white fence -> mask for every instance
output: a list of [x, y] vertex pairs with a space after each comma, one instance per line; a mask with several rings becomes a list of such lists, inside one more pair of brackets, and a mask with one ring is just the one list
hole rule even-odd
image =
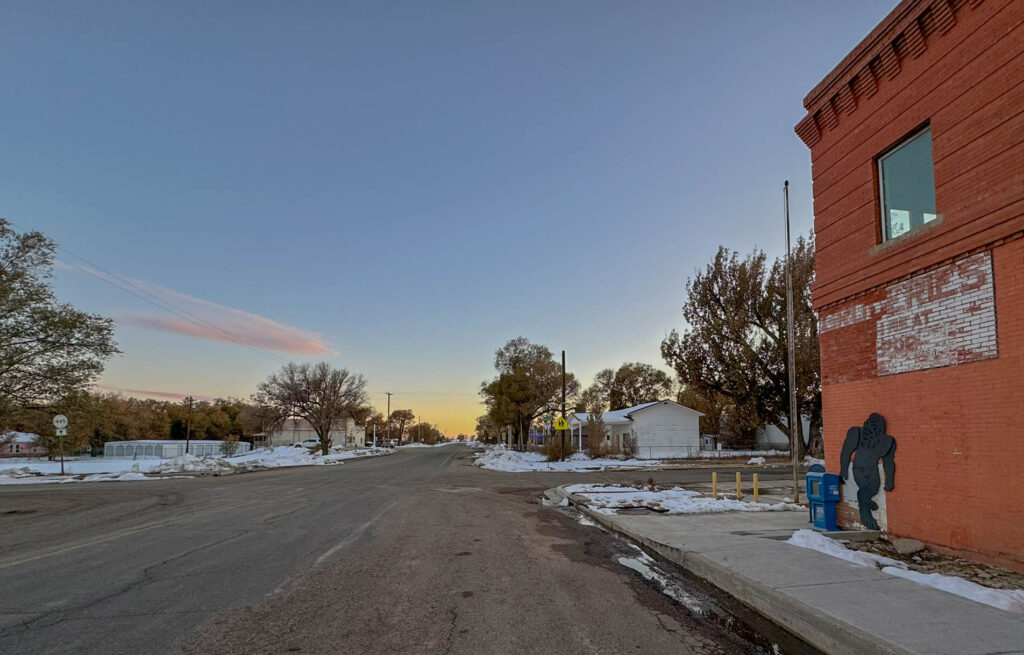
[[[141, 459], [146, 458], [170, 459], [185, 454], [186, 440], [136, 440], [133, 441], [108, 442], [104, 444], [104, 457], [111, 458]], [[198, 440], [189, 440], [188, 445], [188, 453], [197, 457], [214, 456], [222, 456], [224, 441]], [[247, 442], [237, 442], [234, 454], [242, 454], [251, 451], [251, 445]]]

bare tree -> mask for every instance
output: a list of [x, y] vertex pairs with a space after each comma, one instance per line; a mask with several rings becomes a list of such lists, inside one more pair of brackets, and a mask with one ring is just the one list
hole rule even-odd
[[365, 378], [359, 374], [352, 374], [346, 369], [334, 369], [326, 361], [315, 364], [287, 364], [279, 372], [272, 374], [259, 385], [255, 399], [258, 404], [275, 409], [275, 419], [279, 422], [291, 417], [298, 417], [306, 420], [317, 434], [322, 452], [326, 456], [330, 447], [330, 433], [343, 419], [364, 415], [368, 402]]

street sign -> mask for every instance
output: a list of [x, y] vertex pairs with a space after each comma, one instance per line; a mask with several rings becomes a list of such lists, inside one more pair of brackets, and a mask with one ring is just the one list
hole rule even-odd
[[67, 436], [67, 429], [65, 428], [57, 428], [56, 431], [56, 436], [59, 437], [63, 437]]
[[569, 429], [568, 423], [564, 417], [559, 417], [554, 421], [554, 426], [555, 430], [565, 430]]
[[55, 428], [59, 429], [65, 429], [68, 425], [69, 422], [66, 416], [67, 415], [59, 414], [53, 418], [53, 424]]

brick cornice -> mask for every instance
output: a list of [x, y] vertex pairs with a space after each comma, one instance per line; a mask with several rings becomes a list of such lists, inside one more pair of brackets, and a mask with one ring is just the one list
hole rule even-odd
[[903, 67], [902, 62], [920, 57], [926, 50], [930, 41], [949, 32], [956, 22], [958, 13], [981, 4], [982, 0], [904, 0], [805, 97], [804, 106], [809, 112], [795, 127], [795, 132], [808, 147], [816, 146], [824, 133], [837, 127], [842, 118], [855, 112], [862, 99], [873, 96], [879, 87], [899, 75]]

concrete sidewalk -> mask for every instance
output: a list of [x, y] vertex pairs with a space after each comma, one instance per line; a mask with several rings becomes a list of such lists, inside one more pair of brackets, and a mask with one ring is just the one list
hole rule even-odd
[[769, 512], [692, 515], [609, 515], [591, 511], [578, 496], [570, 496], [560, 488], [546, 492], [556, 503], [564, 497], [601, 525], [623, 534], [714, 585], [826, 653], [846, 655], [882, 654], [957, 655], [1024, 655], [1024, 615], [1007, 612], [887, 574], [876, 569], [855, 565], [822, 553], [784, 543], [797, 529], [810, 527], [806, 512]]

